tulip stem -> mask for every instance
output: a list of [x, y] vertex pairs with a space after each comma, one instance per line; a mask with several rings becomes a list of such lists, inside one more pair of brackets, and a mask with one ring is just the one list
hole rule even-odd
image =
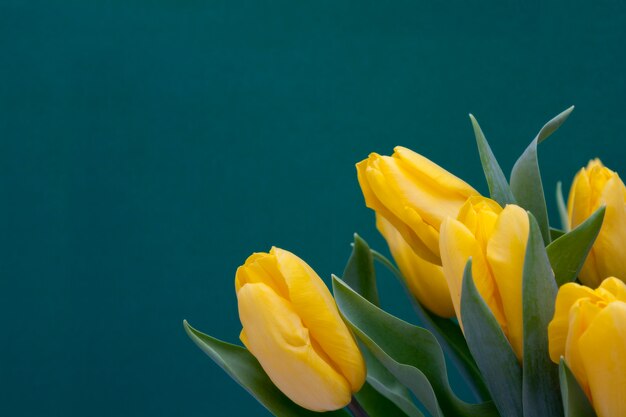
[[354, 417], [369, 417], [367, 413], [357, 400], [353, 395], [351, 402], [347, 406], [350, 411]]

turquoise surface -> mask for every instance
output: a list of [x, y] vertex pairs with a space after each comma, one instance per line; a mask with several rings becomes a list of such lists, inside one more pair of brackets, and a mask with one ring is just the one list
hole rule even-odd
[[[550, 197], [557, 179], [569, 184], [575, 171], [596, 155], [612, 168], [624, 170], [626, 118], [626, 7], [622, 1], [596, 1], [582, 7], [571, 2], [514, 1], [460, 2], [417, 1], [357, 2], [128, 1], [4, 1], [0, 1], [0, 248], [0, 416], [220, 416], [265, 415], [263, 409], [191, 343], [181, 327], [184, 317], [200, 330], [233, 342], [240, 331], [233, 286], [234, 272], [250, 253], [280, 245], [304, 258], [328, 281], [331, 273], [341, 273], [355, 230], [378, 249], [386, 251], [358, 189], [354, 164], [372, 151], [389, 154], [398, 143], [415, 149], [485, 191], [468, 112], [475, 114], [506, 172], [544, 122], [573, 103], [577, 108], [569, 121], [540, 149], [545, 185]], [[408, 320], [415, 320], [405, 295], [388, 274], [380, 275], [383, 306]], [[556, 224], [555, 202], [550, 198], [551, 217]]]

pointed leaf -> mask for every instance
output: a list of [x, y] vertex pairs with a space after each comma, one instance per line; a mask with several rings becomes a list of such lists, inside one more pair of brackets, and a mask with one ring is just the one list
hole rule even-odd
[[518, 205], [533, 213], [537, 220], [544, 240], [547, 244], [551, 240], [550, 236], [547, 209], [537, 156], [537, 148], [538, 140], [535, 138], [515, 163], [511, 173], [510, 186]]
[[605, 212], [605, 208], [601, 207], [576, 228], [553, 241], [547, 248], [547, 252], [558, 286], [574, 281], [583, 265], [592, 246], [601, 228]]
[[433, 416], [449, 415], [462, 416], [497, 416], [497, 411], [492, 403], [472, 404], [465, 403], [452, 392], [447, 377], [446, 367], [442, 350], [434, 336], [426, 330], [405, 322], [385, 312], [372, 304], [351, 289], [337, 277], [333, 277], [333, 288], [337, 304], [347, 323], [357, 336], [386, 368], [402, 383], [407, 386], [416, 397]]
[[561, 357], [559, 368], [560, 383], [564, 409], [565, 412], [564, 417], [596, 417], [596, 414], [586, 395], [578, 383], [575, 377], [563, 359]]
[[572, 112], [576, 106], [571, 106], [556, 116], [544, 125], [540, 131], [537, 136], [538, 142], [540, 143], [546, 139], [560, 127], [567, 119]]
[[436, 338], [463, 377], [464, 381], [474, 396], [476, 400], [481, 401], [490, 400], [490, 395], [484, 383], [483, 378], [474, 359], [471, 354], [459, 325], [450, 320], [439, 317], [427, 311], [411, 294], [406, 284], [406, 280], [398, 269], [385, 256], [374, 250], [371, 250], [374, 258], [392, 272], [404, 289], [412, 304], [420, 325], [429, 330]]
[[353, 250], [344, 270], [343, 279], [348, 285], [369, 301], [378, 306], [379, 304], [379, 297], [376, 283], [376, 279], [373, 258], [369, 247], [366, 241], [362, 239], [359, 235], [355, 233], [354, 238]]
[[477, 121], [472, 114], [469, 114], [473, 126], [482, 166], [489, 189], [491, 198], [498, 202], [502, 206], [516, 202], [505, 176], [496, 159]]
[[522, 370], [513, 350], [491, 311], [482, 298], [475, 287], [471, 272], [471, 258], [466, 265], [463, 278], [461, 300], [461, 314], [466, 338], [470, 349], [484, 376], [494, 402], [502, 416], [511, 417], [522, 417]]
[[550, 230], [551, 240], [553, 241], [564, 235], [565, 233], [567, 233], [562, 230], [555, 228], [551, 227]]
[[[254, 397], [273, 414], [278, 416], [295, 417], [304, 416], [313, 417], [321, 414], [303, 408], [294, 403], [281, 392], [272, 382], [266, 374], [255, 357], [242, 347], [224, 342], [200, 332], [190, 326], [185, 319], [183, 323], [185, 330], [194, 343], [216, 363], [234, 380]], [[350, 417], [345, 410], [338, 410], [333, 412], [323, 413], [321, 415], [339, 417]]]
[[547, 209], [543, 187], [538, 163], [537, 152], [537, 145], [547, 138], [559, 128], [573, 110], [573, 106], [558, 115], [544, 125], [538, 134], [515, 163], [511, 173], [510, 186], [513, 194], [518, 204], [533, 213], [539, 225], [545, 244], [550, 242], [550, 235]]
[[563, 412], [559, 388], [558, 368], [550, 359], [548, 352], [548, 325], [553, 317], [557, 286], [538, 225], [533, 215], [528, 212], [530, 227], [524, 263], [522, 293], [523, 318], [523, 408], [525, 417], [561, 417]]

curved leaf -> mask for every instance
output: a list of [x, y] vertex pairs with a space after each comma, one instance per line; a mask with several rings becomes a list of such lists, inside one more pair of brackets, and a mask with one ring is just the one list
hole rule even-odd
[[367, 242], [355, 233], [354, 238], [353, 250], [344, 270], [342, 278], [352, 288], [369, 301], [378, 306], [379, 304], [379, 297], [377, 288], [373, 257]]
[[[414, 417], [423, 417], [423, 415], [414, 403], [407, 388], [398, 381], [380, 362], [376, 357], [372, 355], [366, 347], [361, 344], [361, 350], [366, 361], [367, 367], [367, 383], [373, 388], [390, 401], [394, 403], [398, 409], [402, 410], [407, 416]], [[397, 414], [388, 414], [392, 416]]]
[[367, 380], [361, 389], [355, 396], [361, 406], [367, 413], [369, 417], [385, 417], [392, 416], [405, 417], [408, 415], [405, 413], [389, 399], [383, 395], [368, 382]]
[[491, 198], [495, 200], [502, 206], [515, 203], [515, 199], [512, 193], [506, 178], [495, 157], [477, 121], [471, 113], [470, 118], [472, 123], [483, 170], [488, 184]]
[[501, 415], [507, 417], [522, 417], [522, 370], [513, 350], [507, 339], [492, 313], [476, 289], [471, 272], [471, 258], [466, 265], [463, 278], [461, 300], [461, 314], [466, 338], [471, 351], [485, 377], [485, 381], [491, 393], [493, 400]]
[[546, 249], [558, 286], [574, 281], [583, 265], [592, 246], [601, 228], [605, 212], [605, 207], [601, 207], [576, 228], [553, 241]]
[[554, 276], [537, 222], [533, 215], [528, 212], [530, 227], [524, 263], [522, 293], [523, 318], [523, 408], [525, 417], [560, 417], [564, 414], [560, 397], [558, 369], [550, 359], [548, 352], [548, 325], [553, 316], [557, 287]]
[[596, 414], [587, 397], [578, 383], [575, 377], [563, 359], [561, 357], [559, 368], [560, 384], [564, 410], [564, 417], [596, 417]]
[[[295, 417], [303, 416], [310, 417], [320, 416], [320, 414], [303, 408], [294, 403], [281, 392], [272, 382], [266, 374], [254, 356], [242, 347], [224, 342], [200, 332], [189, 325], [185, 319], [183, 323], [185, 330], [194, 343], [212, 359], [233, 379], [261, 403], [266, 408], [276, 416]], [[344, 417], [350, 417], [345, 410], [338, 410], [333, 412], [320, 413], [325, 416]]]
[[537, 145], [547, 138], [559, 128], [573, 110], [572, 106], [555, 117], [543, 126], [538, 134], [515, 163], [511, 173], [510, 184], [511, 190], [518, 204], [533, 213], [539, 225], [545, 244], [550, 243], [550, 234], [547, 207], [538, 163], [537, 152]]
[[402, 383], [407, 386], [428, 411], [435, 416], [449, 415], [454, 416], [497, 416], [497, 411], [492, 403], [468, 404], [459, 399], [451, 390], [447, 376], [443, 353], [435, 337], [428, 331], [405, 322], [383, 311], [366, 300], [351, 289], [337, 277], [333, 277], [333, 288], [336, 301], [347, 323], [357, 336], [386, 368]]
[[451, 320], [439, 317], [429, 312], [420, 305], [411, 294], [401, 273], [385, 256], [374, 250], [371, 250], [374, 259], [381, 263], [393, 273], [400, 282], [412, 303], [420, 325], [432, 332], [444, 350], [451, 359], [470, 389], [473, 393], [476, 400], [481, 401], [491, 400], [488, 390], [484, 384], [483, 378], [474, 359], [471, 354], [459, 325]]

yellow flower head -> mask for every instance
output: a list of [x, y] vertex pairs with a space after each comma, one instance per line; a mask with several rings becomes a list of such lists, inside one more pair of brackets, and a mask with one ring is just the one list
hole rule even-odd
[[365, 363], [353, 337], [340, 316], [334, 300], [324, 283], [308, 264], [290, 252], [275, 247], [268, 253], [255, 253], [237, 270], [235, 284], [238, 301], [239, 314], [243, 329], [240, 338], [249, 351], [255, 356], [271, 380], [285, 395], [302, 407], [319, 412], [340, 409], [350, 402], [352, 394], [361, 388], [366, 377]]
[[583, 389], [590, 399], [599, 417], [626, 416], [626, 397], [624, 393], [626, 389], [626, 284], [613, 277], [604, 280], [596, 290], [573, 283], [564, 284], [559, 290], [556, 300], [554, 317], [548, 328], [550, 357], [556, 364], [563, 357]]
[[604, 277], [613, 276], [626, 282], [626, 187], [617, 173], [605, 167], [598, 158], [589, 162], [586, 168], [582, 168], [575, 177], [570, 192], [568, 200], [568, 215], [571, 229], [583, 222], [602, 205], [606, 206], [605, 215], [601, 229], [583, 267], [580, 272], [579, 277], [584, 284], [594, 288], [598, 286]]

